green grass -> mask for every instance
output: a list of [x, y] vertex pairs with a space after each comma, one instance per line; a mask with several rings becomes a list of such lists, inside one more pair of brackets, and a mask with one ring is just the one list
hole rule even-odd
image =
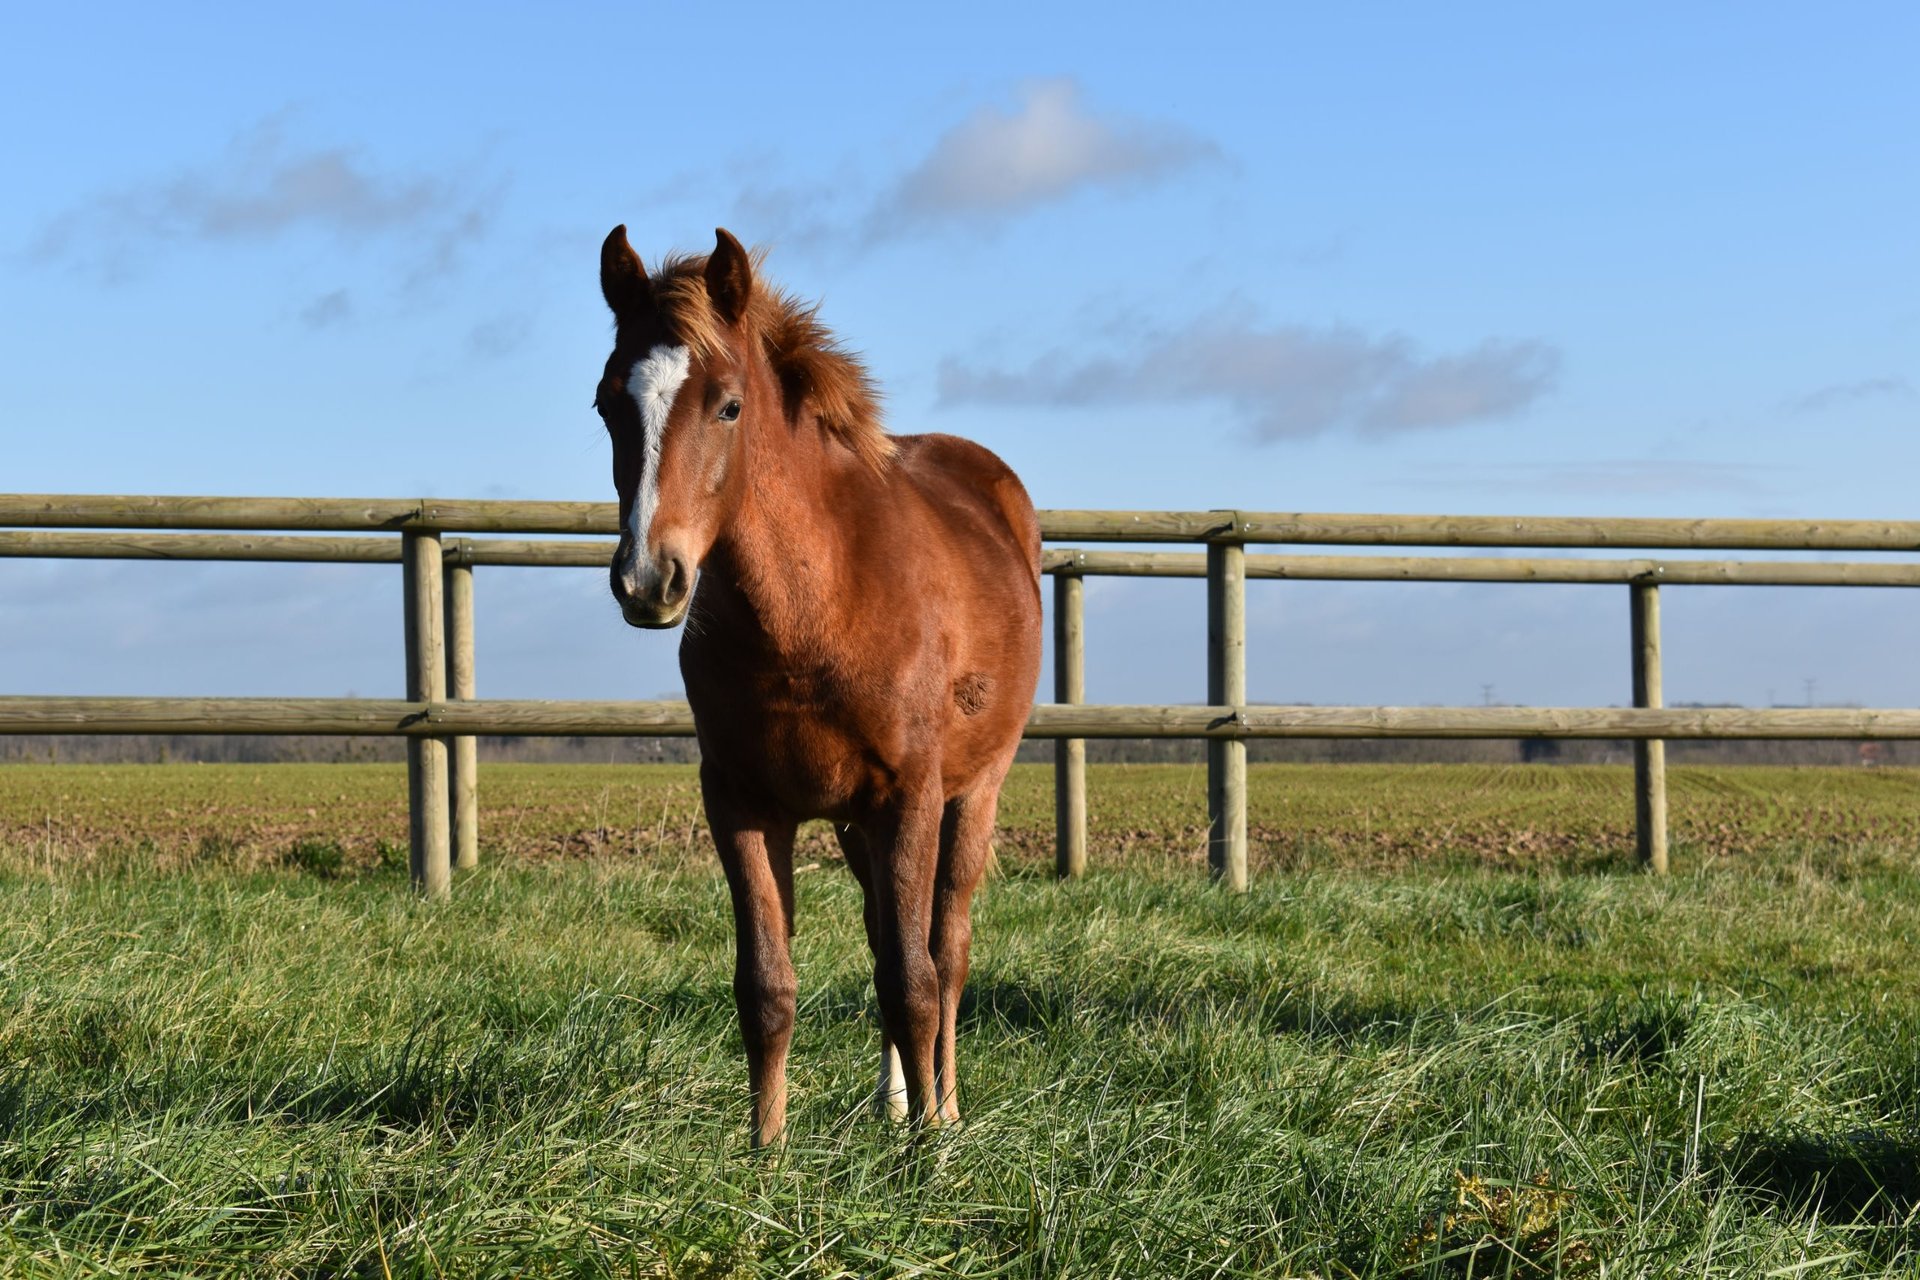
[[[800, 999], [790, 1143], [773, 1154], [747, 1151], [745, 1081], [730, 1004], [731, 924], [724, 889], [684, 812], [686, 775], [498, 774], [496, 829], [519, 814], [521, 837], [436, 908], [411, 901], [392, 854], [390, 771], [300, 772], [234, 788], [192, 766], [87, 781], [88, 769], [0, 771], [0, 806], [15, 833], [0, 851], [0, 1275], [773, 1275], [1864, 1276], [1920, 1271], [1920, 887], [1909, 842], [1799, 839], [1795, 810], [1826, 803], [1894, 824], [1902, 792], [1820, 776], [1784, 778], [1757, 807], [1779, 827], [1737, 852], [1700, 854], [1664, 883], [1621, 870], [1605, 848], [1481, 855], [1473, 842], [1340, 840], [1341, 797], [1392, 801], [1376, 829], [1422, 833], [1421, 796], [1459, 832], [1501, 787], [1515, 798], [1509, 829], [1551, 833], [1556, 802], [1576, 827], [1615, 799], [1605, 771], [1265, 771], [1265, 806], [1302, 810], [1294, 853], [1267, 836], [1253, 893], [1234, 899], [1201, 882], [1177, 769], [1096, 774], [1096, 876], [1061, 887], [1045, 875], [1042, 775], [1016, 779], [1000, 872], [982, 893], [961, 1047], [964, 1130], [916, 1139], [867, 1115], [877, 1038], [855, 886], [822, 855], [798, 877]], [[65, 794], [65, 837], [23, 835], [48, 794]], [[260, 816], [295, 792], [314, 796], [313, 815]]]

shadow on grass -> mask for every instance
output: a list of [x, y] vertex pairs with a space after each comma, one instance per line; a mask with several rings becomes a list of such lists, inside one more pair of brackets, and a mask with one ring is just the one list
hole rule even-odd
[[461, 1044], [436, 1027], [418, 1028], [396, 1047], [304, 1066], [290, 1065], [272, 1079], [242, 1067], [197, 1071], [129, 1072], [115, 1065], [88, 1073], [85, 1080], [22, 1068], [0, 1075], [0, 1135], [21, 1136], [54, 1124], [87, 1124], [127, 1114], [150, 1114], [185, 1106], [203, 1116], [217, 1114], [237, 1122], [273, 1121], [290, 1124], [373, 1124], [398, 1127], [431, 1125], [451, 1131], [494, 1120], [508, 1120], [563, 1102], [621, 1089], [647, 1072], [651, 1038], [631, 1038], [621, 1026], [569, 1027], [533, 1040], [495, 1033]]
[[[1262, 1036], [1301, 1038], [1347, 1046], [1381, 1046], [1431, 1042], [1456, 1036], [1461, 1023], [1482, 1012], [1476, 1007], [1439, 1002], [1416, 1004], [1393, 1000], [1373, 1000], [1311, 988], [1274, 990], [1260, 978], [1238, 983], [1230, 973], [1200, 992], [1184, 986], [1124, 985], [1089, 986], [1070, 977], [1032, 982], [978, 971], [965, 986], [957, 1017], [962, 1037], [981, 1033], [1024, 1034], [1081, 1030], [1163, 1029], [1205, 1022], [1232, 1022]], [[870, 981], [843, 981], [802, 996], [800, 1016], [833, 1022], [861, 1019], [878, 1022], [876, 998]], [[675, 994], [689, 1016], [703, 1000], [732, 1018], [732, 993], [704, 987]], [[1628, 1034], [1647, 1036], [1653, 1033], [1633, 1028]]]
[[1656, 996], [1623, 1000], [1613, 996], [1581, 1020], [1582, 1051], [1590, 1059], [1611, 1059], [1649, 1070], [1659, 1067], [1673, 1050], [1683, 1042], [1697, 1014], [1697, 1001]]
[[1312, 992], [1261, 993], [1229, 991], [1196, 995], [1190, 992], [1147, 989], [1111, 992], [994, 979], [968, 983], [958, 1018], [963, 1029], [998, 1027], [1015, 1032], [1049, 1030], [1081, 1019], [1096, 1024], [1175, 1025], [1225, 1015], [1272, 1036], [1296, 1036], [1345, 1044], [1405, 1043], [1419, 1028], [1453, 1020], [1449, 1011], [1439, 1006], [1415, 1006], [1393, 1001], [1376, 1001]]
[[[1357, 1044], [1401, 1043], [1429, 1028], [1454, 1027], [1458, 1011], [1439, 1005], [1417, 1007], [1389, 1001], [1363, 1001], [1311, 991], [1278, 993], [1263, 989], [1243, 989], [1230, 984], [1203, 993], [1147, 986], [1096, 989], [1063, 978], [1055, 982], [1029, 982], [976, 974], [965, 986], [957, 1018], [961, 1035], [1060, 1031], [1076, 1024], [1086, 1028], [1167, 1027], [1213, 1019], [1230, 1019], [1268, 1036], [1294, 1035]], [[867, 1020], [878, 1026], [877, 1003], [871, 981], [839, 982], [801, 997], [800, 1016], [831, 1022]], [[731, 1022], [734, 1002], [730, 991], [718, 985], [677, 991], [671, 1003], [688, 1016], [719, 1011]]]
[[1910, 1222], [1920, 1208], [1920, 1132], [1860, 1129], [1833, 1136], [1798, 1132], [1744, 1134], [1726, 1146], [1716, 1161], [1716, 1179], [1722, 1187], [1764, 1200], [1792, 1212], [1818, 1211], [1822, 1217], [1864, 1224], [1905, 1225], [1914, 1245], [1920, 1243], [1920, 1228]]

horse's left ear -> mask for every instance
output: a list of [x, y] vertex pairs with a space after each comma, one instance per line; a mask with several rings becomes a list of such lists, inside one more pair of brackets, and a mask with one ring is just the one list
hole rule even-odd
[[751, 257], [737, 239], [724, 228], [716, 228], [716, 245], [706, 264], [705, 281], [709, 297], [720, 318], [729, 326], [737, 325], [747, 311], [753, 288]]
[[623, 318], [641, 306], [648, 297], [648, 283], [644, 266], [628, 241], [626, 227], [623, 223], [612, 230], [603, 243], [601, 257], [601, 285], [604, 298], [617, 319]]

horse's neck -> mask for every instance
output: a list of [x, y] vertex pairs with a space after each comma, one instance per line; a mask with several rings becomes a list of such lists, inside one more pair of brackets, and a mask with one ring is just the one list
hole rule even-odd
[[836, 489], [844, 480], [828, 451], [837, 447], [804, 426], [788, 444], [798, 446], [775, 457], [770, 449], [749, 460], [750, 471], [742, 502], [722, 540], [722, 570], [733, 608], [746, 614], [734, 623], [752, 625], [774, 649], [785, 651], [816, 651], [841, 630], [842, 616], [851, 605], [848, 566], [849, 531]]

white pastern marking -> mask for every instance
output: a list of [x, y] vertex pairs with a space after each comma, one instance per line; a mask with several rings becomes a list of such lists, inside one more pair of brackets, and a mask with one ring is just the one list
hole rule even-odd
[[630, 518], [630, 528], [643, 574], [651, 568], [652, 560], [647, 541], [659, 498], [659, 472], [664, 432], [675, 401], [690, 372], [690, 353], [688, 347], [662, 345], [656, 346], [632, 367], [627, 386], [640, 412], [644, 438], [642, 476]]
[[876, 1102], [887, 1118], [896, 1122], [905, 1121], [908, 1115], [907, 1089], [902, 1064], [897, 1048], [890, 1042], [885, 1044], [880, 1068]]

